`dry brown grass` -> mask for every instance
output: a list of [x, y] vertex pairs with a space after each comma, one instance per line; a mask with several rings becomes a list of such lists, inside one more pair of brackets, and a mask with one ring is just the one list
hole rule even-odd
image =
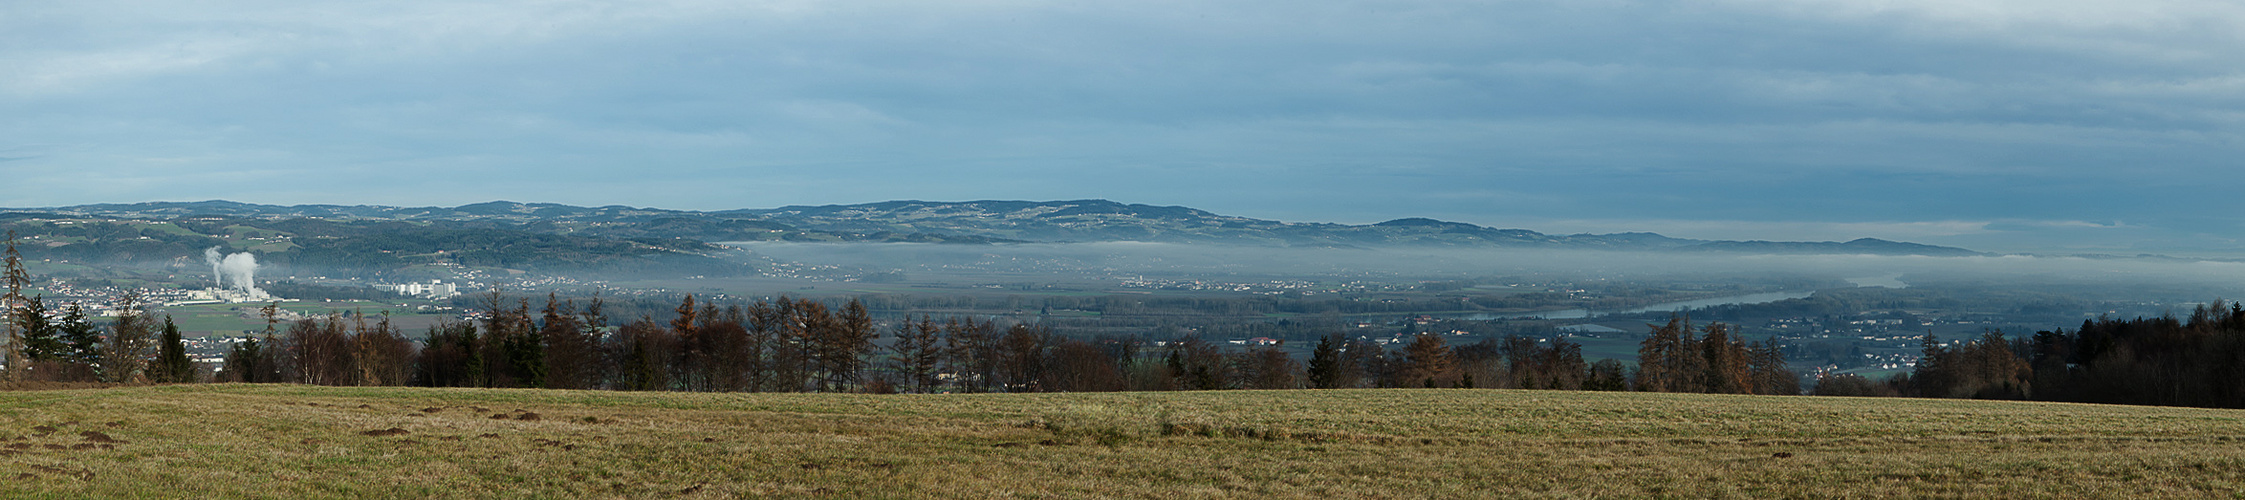
[[1974, 497], [2234, 497], [2245, 485], [2245, 411], [1968, 401], [1460, 390], [1409, 390], [993, 395], [701, 394], [214, 385], [0, 393], [0, 496], [115, 497], [1022, 497], [1321, 497], [1384, 498], [1645, 496]]
[[41, 381], [24, 381], [20, 382], [0, 382], [0, 392], [19, 391], [32, 391], [110, 388], [125, 386], [126, 384], [103, 383], [97, 382], [63, 382]]

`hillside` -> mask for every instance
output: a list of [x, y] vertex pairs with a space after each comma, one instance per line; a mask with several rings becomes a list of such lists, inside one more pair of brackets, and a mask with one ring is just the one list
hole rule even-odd
[[[586, 276], [735, 276], [752, 272], [735, 249], [706, 242], [719, 241], [986, 243], [1004, 241], [972, 236], [808, 231], [770, 222], [610, 209], [563, 210], [550, 207], [528, 207], [524, 211], [559, 210], [535, 217], [506, 209], [471, 206], [443, 211], [443, 216], [423, 216], [425, 211], [355, 207], [273, 207], [209, 202], [114, 210], [92, 209], [0, 214], [0, 231], [13, 231], [26, 258], [133, 265], [184, 265], [200, 263], [203, 249], [217, 247], [257, 253], [260, 263], [336, 276], [372, 277], [407, 267], [433, 265], [512, 269]], [[194, 212], [201, 210], [219, 211], [229, 216]]]
[[685, 275], [725, 275], [749, 272], [748, 267], [724, 256], [733, 249], [685, 239], [609, 237], [536, 232], [510, 226], [448, 221], [416, 222], [296, 218], [262, 219], [201, 216], [166, 220], [81, 218], [76, 216], [0, 219], [0, 228], [17, 236], [19, 249], [26, 258], [142, 265], [200, 266], [204, 249], [216, 247], [257, 253], [261, 264], [311, 270], [338, 276], [371, 276], [411, 266], [450, 265], [595, 275], [637, 273]]
[[1673, 250], [1751, 253], [1816, 253], [1949, 256], [1979, 254], [1965, 249], [1867, 239], [1844, 242], [1740, 242], [1681, 239], [1643, 232], [1607, 234], [1552, 235], [1524, 229], [1503, 229], [1423, 218], [1408, 218], [1367, 225], [1283, 222], [1222, 215], [1186, 207], [1127, 204], [1104, 200], [1045, 201], [1004, 201], [937, 202], [897, 201], [851, 205], [803, 206], [717, 212], [724, 215], [753, 216], [799, 227], [838, 231], [890, 231], [974, 235], [1035, 241], [1136, 241], [1327, 247], [1435, 246], [1669, 251]]
[[0, 393], [0, 495], [79, 497], [741, 497], [1285, 497], [1759, 496], [2196, 497], [2231, 495], [2245, 478], [2245, 412], [2222, 410], [2011, 402], [1477, 390], [1383, 390], [945, 395], [732, 394], [209, 385]]
[[805, 241], [961, 243], [1128, 241], [1296, 247], [1363, 247], [1410, 246], [1532, 248], [1755, 253], [1811, 253], [1954, 256], [1979, 254], [1965, 249], [1870, 239], [1839, 242], [1712, 241], [1672, 238], [1649, 232], [1561, 235], [1410, 217], [1369, 225], [1275, 221], [1217, 214], [1187, 207], [1119, 203], [1106, 200], [1067, 201], [979, 201], [957, 202], [895, 201], [849, 205], [801, 206], [704, 212], [611, 206], [583, 207], [545, 203], [490, 202], [448, 208], [320, 205], [277, 206], [218, 201], [88, 205], [34, 209], [41, 212], [67, 215], [162, 219], [209, 217], [257, 219], [314, 218], [361, 221], [397, 221], [430, 224], [444, 222], [502, 226], [532, 232], [618, 238], [681, 238], [707, 242], [778, 240]]

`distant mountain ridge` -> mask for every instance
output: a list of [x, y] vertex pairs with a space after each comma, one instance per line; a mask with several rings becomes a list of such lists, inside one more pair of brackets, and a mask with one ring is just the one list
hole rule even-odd
[[616, 220], [666, 216], [695, 215], [695, 212], [636, 208], [624, 206], [582, 207], [548, 203], [522, 203], [497, 201], [450, 207], [407, 207], [368, 205], [336, 205], [316, 204], [287, 206], [254, 204], [220, 200], [193, 202], [148, 202], [125, 204], [98, 204], [29, 209], [5, 209], [7, 211], [136, 218], [168, 218], [198, 216], [215, 216], [257, 218], [290, 217], [383, 220], [500, 220], [523, 222], [560, 218], [569, 219]]
[[1438, 246], [1758, 253], [1962, 256], [1982, 254], [1968, 249], [1864, 238], [1846, 242], [1713, 241], [1673, 238], [1649, 232], [1560, 235], [1422, 218], [1405, 218], [1367, 225], [1275, 221], [1217, 214], [1188, 207], [1133, 204], [1096, 200], [938, 202], [905, 200], [846, 205], [797, 206], [703, 212], [619, 206], [585, 207], [546, 203], [487, 202], [456, 207], [400, 207], [365, 205], [264, 205], [224, 201], [99, 204], [8, 211], [108, 217], [164, 219], [191, 217], [290, 218], [501, 223], [537, 232], [635, 238], [683, 238], [710, 241], [770, 240], [980, 243], [1027, 242], [1099, 242], [1122, 241], [1304, 247]]
[[1103, 199], [1041, 202], [1015, 201], [928, 202], [896, 201], [848, 205], [799, 206], [721, 211], [713, 214], [756, 217], [796, 227], [854, 231], [885, 231], [975, 235], [1029, 241], [1136, 241], [1329, 247], [1432, 246], [1687, 251], [1758, 253], [1861, 254], [1951, 256], [1981, 255], [1967, 249], [1865, 238], [1846, 242], [1715, 241], [1674, 238], [1648, 232], [1554, 235], [1521, 229], [1504, 229], [1424, 218], [1405, 218], [1367, 225], [1282, 222], [1216, 214], [1188, 207], [1126, 204]]

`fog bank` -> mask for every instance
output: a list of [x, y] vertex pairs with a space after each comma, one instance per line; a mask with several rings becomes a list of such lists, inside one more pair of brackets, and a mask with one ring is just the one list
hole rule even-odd
[[1587, 278], [1645, 279], [1702, 276], [1806, 276], [1848, 280], [1858, 285], [1896, 287], [1932, 283], [2049, 284], [2204, 287], [2209, 294], [2232, 290], [2245, 281], [2245, 263], [2156, 258], [2098, 258], [2012, 255], [1953, 257], [1858, 255], [1767, 255], [1515, 249], [1390, 248], [1274, 248], [1153, 243], [1099, 243], [976, 245], [749, 242], [727, 244], [778, 260], [809, 264], [925, 272], [1048, 272], [1170, 276], [1237, 275], [1352, 276], [1434, 279], [1524, 275]]

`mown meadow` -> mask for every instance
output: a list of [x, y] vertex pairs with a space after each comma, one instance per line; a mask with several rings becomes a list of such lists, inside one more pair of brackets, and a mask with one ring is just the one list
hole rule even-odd
[[1375, 498], [1482, 497], [2235, 497], [2245, 490], [2245, 411], [1994, 401], [1446, 389], [914, 395], [670, 393], [488, 389], [368, 388], [221, 384], [0, 392], [0, 497], [422, 497], [461, 498], [832, 497], [836, 498], [1329, 497]]

